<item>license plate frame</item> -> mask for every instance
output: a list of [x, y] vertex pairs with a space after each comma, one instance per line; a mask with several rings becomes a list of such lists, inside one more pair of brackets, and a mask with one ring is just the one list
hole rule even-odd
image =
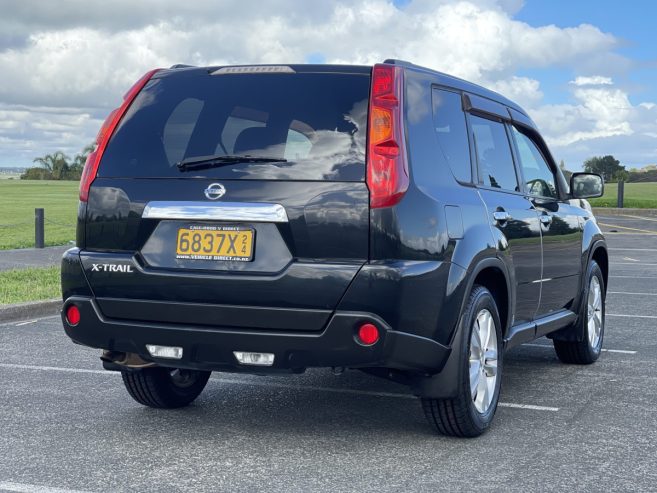
[[[183, 227], [177, 228], [175, 247], [175, 258], [181, 260], [194, 260], [240, 262], [248, 262], [253, 261], [255, 252], [256, 236], [255, 228], [241, 225], [206, 225], [193, 224]], [[184, 247], [186, 244], [188, 248], [181, 248], [181, 239]], [[186, 237], [180, 238], [186, 233]]]

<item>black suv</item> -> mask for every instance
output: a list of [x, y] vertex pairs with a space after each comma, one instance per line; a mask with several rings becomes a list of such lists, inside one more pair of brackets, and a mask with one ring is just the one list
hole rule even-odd
[[162, 408], [182, 407], [199, 396], [212, 371], [258, 373], [299, 373], [310, 367], [353, 368], [408, 384], [421, 399], [429, 422], [445, 435], [476, 436], [488, 427], [498, 406], [504, 350], [547, 334], [563, 362], [586, 364], [597, 360], [602, 347], [608, 258], [605, 240], [590, 212], [571, 204], [603, 193], [600, 176], [575, 172], [568, 185], [531, 119], [518, 105], [482, 87], [407, 62], [391, 60], [372, 66], [295, 65], [198, 67], [180, 66], [149, 72], [128, 91], [120, 107], [111, 113], [98, 134], [96, 150], [88, 157], [81, 183], [76, 247], [65, 253], [62, 264], [63, 322], [66, 334], [77, 343], [101, 349], [105, 369], [121, 371], [129, 394], [141, 404]]

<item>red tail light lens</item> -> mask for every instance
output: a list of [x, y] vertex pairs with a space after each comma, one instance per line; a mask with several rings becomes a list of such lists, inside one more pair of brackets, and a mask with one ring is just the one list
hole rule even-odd
[[403, 71], [401, 67], [383, 64], [373, 66], [369, 114], [368, 137], [367, 182], [370, 193], [370, 208], [390, 207], [398, 203], [408, 188], [409, 180], [404, 141], [402, 111], [403, 81]]
[[137, 81], [124, 96], [124, 99], [121, 105], [110, 113], [104, 122], [96, 137], [96, 149], [88, 155], [81, 177], [79, 198], [83, 202], [87, 202], [90, 186], [96, 176], [101, 159], [107, 145], [115, 129], [123, 116], [128, 109], [135, 98], [144, 86], [159, 69], [155, 69], [148, 72]]
[[378, 328], [374, 325], [370, 323], [365, 323], [359, 327], [357, 336], [359, 341], [364, 345], [372, 345], [376, 343], [379, 339], [379, 332]]
[[71, 304], [66, 310], [66, 319], [70, 326], [76, 326], [80, 322], [81, 316], [80, 312], [77, 306]]

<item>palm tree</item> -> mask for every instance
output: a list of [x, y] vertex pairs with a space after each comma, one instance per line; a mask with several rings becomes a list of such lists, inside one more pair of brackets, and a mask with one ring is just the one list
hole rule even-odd
[[82, 151], [74, 156], [73, 161], [70, 167], [73, 170], [77, 170], [81, 171], [83, 168], [87, 158], [89, 154], [95, 150], [97, 144], [93, 143], [84, 147]]
[[57, 151], [52, 154], [47, 154], [42, 157], [36, 158], [32, 161], [39, 164], [49, 172], [54, 180], [59, 180], [65, 177], [69, 168], [69, 157], [61, 151]]

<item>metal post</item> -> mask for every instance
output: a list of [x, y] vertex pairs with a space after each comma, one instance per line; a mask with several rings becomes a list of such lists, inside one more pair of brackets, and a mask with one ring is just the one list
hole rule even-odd
[[617, 207], [619, 208], [623, 208], [624, 206], [624, 181], [620, 180], [618, 183], [617, 203]]
[[35, 248], [44, 248], [44, 208], [35, 208]]

